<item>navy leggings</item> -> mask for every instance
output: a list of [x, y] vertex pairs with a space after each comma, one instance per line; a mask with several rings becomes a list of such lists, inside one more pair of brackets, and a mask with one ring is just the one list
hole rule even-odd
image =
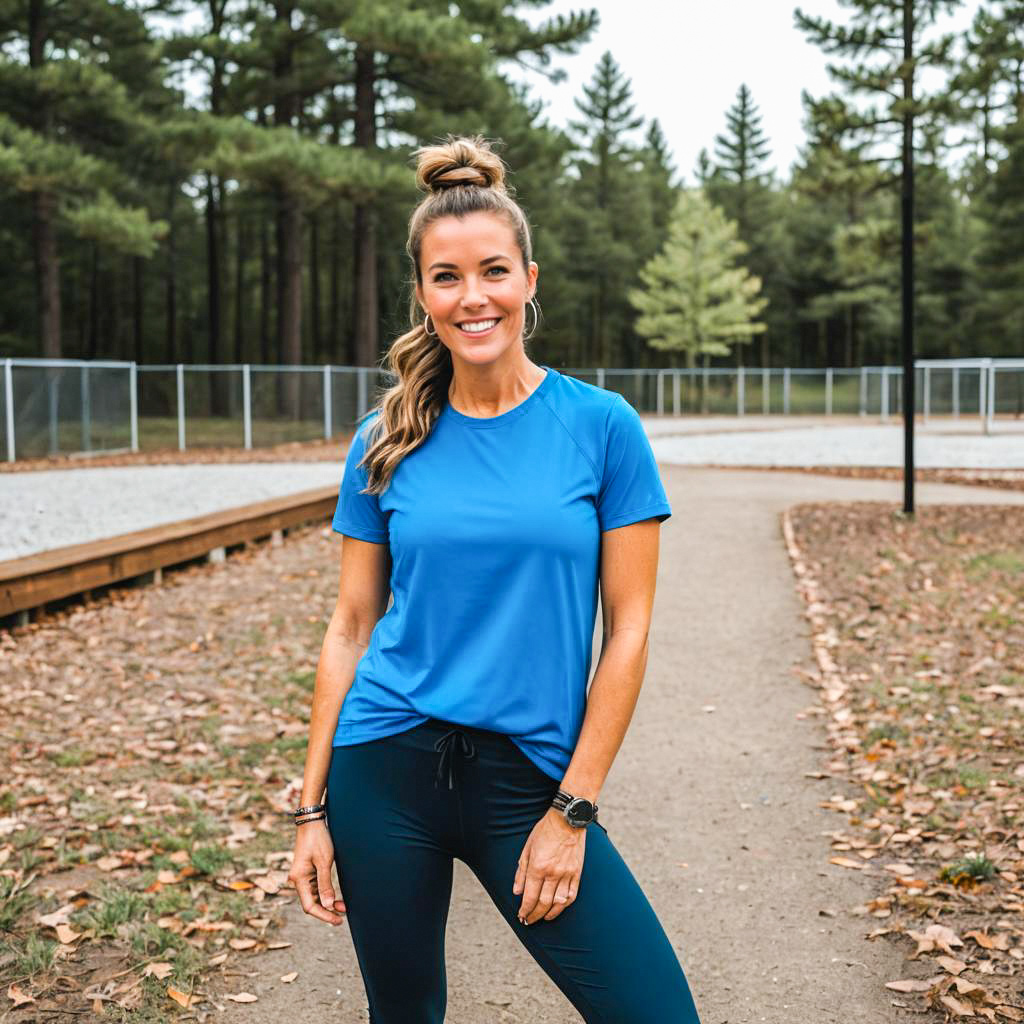
[[559, 786], [502, 733], [431, 719], [411, 729], [377, 740], [333, 748], [327, 783], [327, 815], [350, 931], [367, 995], [371, 1024], [443, 1024], [447, 997], [444, 939], [456, 856], [469, 866], [527, 950], [589, 1024], [700, 1024], [693, 999], [675, 952], [649, 902], [600, 822], [589, 823], [577, 898], [555, 918], [523, 926], [516, 917], [524, 896], [512, 893], [518, 860], [533, 827], [547, 810]]

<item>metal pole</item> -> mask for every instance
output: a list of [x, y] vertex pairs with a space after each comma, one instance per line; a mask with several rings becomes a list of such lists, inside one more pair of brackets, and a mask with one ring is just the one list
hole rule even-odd
[[325, 440], [329, 440], [332, 435], [332, 415], [331, 392], [331, 366], [328, 364], [323, 367], [323, 395], [324, 417], [324, 434]]
[[768, 416], [770, 409], [770, 369], [764, 368], [762, 371], [762, 413]]
[[989, 360], [988, 370], [989, 376], [989, 382], [987, 391], [988, 403], [988, 413], [985, 433], [990, 434], [994, 425], [995, 405], [995, 377], [997, 370], [996, 364]]
[[367, 369], [360, 366], [358, 370], [357, 383], [357, 418], [361, 418], [368, 408], [368, 401], [367, 396], [368, 392]]
[[251, 364], [243, 364], [243, 413], [244, 435], [244, 447], [249, 451], [252, 447], [252, 414], [251, 391]]
[[59, 377], [60, 369], [56, 367], [47, 367], [45, 371], [46, 375], [49, 413], [49, 451], [51, 455], [56, 455], [59, 450], [58, 426], [59, 404]]
[[930, 367], [925, 366], [923, 370], [923, 423], [927, 424], [930, 412]]
[[660, 416], [664, 414], [664, 399], [663, 395], [664, 379], [664, 371], [658, 370], [656, 375], [657, 387], [656, 406], [657, 414]]
[[89, 364], [82, 364], [80, 372], [80, 389], [82, 429], [82, 443], [83, 451], [91, 452], [91, 391], [89, 379]]
[[978, 409], [982, 422], [984, 433], [988, 434], [987, 407], [987, 368], [983, 361], [979, 369], [979, 396]]
[[958, 420], [959, 416], [959, 367], [954, 367], [952, 373], [952, 392], [953, 418]]
[[677, 370], [673, 372], [673, 415], [677, 417], [680, 415], [680, 372]]
[[5, 359], [4, 372], [5, 408], [7, 451], [7, 461], [15, 462], [14, 403], [12, 369], [12, 358]]
[[788, 366], [783, 369], [783, 414], [788, 416], [790, 409], [790, 382], [791, 378], [790, 369]]
[[867, 383], [867, 372], [866, 367], [860, 367], [859, 384], [859, 415], [863, 417], [866, 413]]
[[745, 378], [743, 366], [737, 368], [737, 416], [743, 415], [745, 403], [744, 388]]
[[184, 365], [179, 363], [176, 368], [177, 411], [178, 425], [178, 444], [179, 450], [185, 451], [185, 401], [184, 378]]
[[829, 367], [826, 370], [826, 415], [832, 415], [833, 397], [833, 368]]
[[136, 453], [139, 449], [138, 418], [138, 395], [137, 372], [137, 364], [133, 361], [130, 366], [130, 374], [129, 378], [130, 388], [130, 418], [131, 440], [131, 451]]
[[882, 367], [881, 388], [881, 419], [884, 421], [888, 419], [889, 413], [889, 378], [888, 367]]
[[605, 371], [603, 367], [599, 367], [596, 371], [597, 379], [597, 385], [600, 389], [605, 387]]

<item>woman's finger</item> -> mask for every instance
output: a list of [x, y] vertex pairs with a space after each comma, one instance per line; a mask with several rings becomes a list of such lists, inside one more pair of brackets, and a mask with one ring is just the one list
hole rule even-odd
[[560, 876], [548, 876], [543, 879], [536, 903], [524, 920], [527, 925], [531, 924], [545, 916], [551, 908], [557, 886], [560, 880]]
[[[319, 893], [318, 874], [311, 862], [305, 867], [296, 869], [292, 877], [293, 883], [298, 893], [301, 906], [305, 913], [318, 918], [332, 925], [337, 925], [345, 922], [342, 913], [337, 913], [324, 907], [320, 902]], [[344, 904], [339, 909], [344, 910]], [[329, 870], [327, 875], [329, 879]]]
[[573, 888], [574, 876], [570, 874], [566, 874], [559, 882], [554, 895], [553, 904], [549, 912], [544, 916], [544, 920], [554, 920], [570, 904], [571, 900], [569, 894], [571, 889]]

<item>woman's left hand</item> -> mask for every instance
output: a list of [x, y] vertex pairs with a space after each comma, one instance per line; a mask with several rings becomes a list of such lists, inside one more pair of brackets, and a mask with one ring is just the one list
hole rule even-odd
[[520, 856], [513, 887], [514, 894], [523, 894], [523, 899], [517, 916], [522, 923], [529, 925], [540, 919], [553, 920], [575, 899], [579, 885], [585, 853], [586, 829], [572, 827], [558, 810], [551, 807], [533, 828]]

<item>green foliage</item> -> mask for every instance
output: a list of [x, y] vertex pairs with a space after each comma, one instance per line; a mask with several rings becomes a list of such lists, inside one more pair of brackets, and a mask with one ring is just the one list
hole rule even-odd
[[654, 349], [684, 351], [689, 366], [694, 366], [696, 355], [728, 355], [732, 346], [746, 342], [765, 327], [755, 319], [768, 302], [758, 296], [762, 283], [736, 262], [748, 249], [739, 239], [736, 222], [728, 220], [721, 209], [710, 204], [702, 189], [681, 191], [664, 248], [647, 263], [639, 275], [644, 287], [630, 292], [630, 299], [641, 314], [636, 327]]

